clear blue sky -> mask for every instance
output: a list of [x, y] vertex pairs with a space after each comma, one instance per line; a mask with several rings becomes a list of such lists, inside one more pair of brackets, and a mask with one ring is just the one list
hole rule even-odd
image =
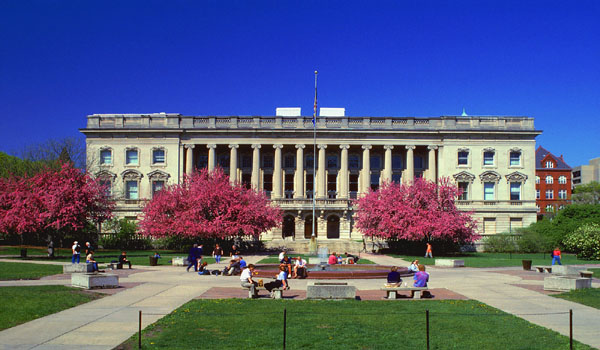
[[385, 1], [381, 2], [321, 1], [127, 1], [5, 0], [0, 2], [0, 150], [10, 152], [28, 143], [50, 138], [79, 135], [78, 129], [85, 126], [85, 115], [96, 113], [129, 113], [174, 112], [190, 115], [273, 115], [276, 107], [302, 107], [305, 115], [312, 114], [314, 69], [319, 69], [319, 106], [324, 107], [345, 107], [348, 115], [391, 116], [426, 116], [459, 115], [464, 107], [469, 115], [513, 115], [534, 117], [537, 128], [545, 131], [536, 141], [557, 155], [563, 154], [572, 167], [600, 155], [600, 1]]

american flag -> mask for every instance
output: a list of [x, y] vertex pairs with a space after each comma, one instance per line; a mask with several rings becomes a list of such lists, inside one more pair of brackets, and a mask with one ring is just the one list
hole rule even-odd
[[312, 120], [313, 126], [314, 127], [316, 127], [317, 111], [317, 92], [316, 79], [315, 82], [315, 91], [314, 108], [314, 112]]

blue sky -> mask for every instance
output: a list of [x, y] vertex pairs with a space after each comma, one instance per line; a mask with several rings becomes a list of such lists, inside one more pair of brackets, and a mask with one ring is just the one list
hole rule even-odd
[[30, 143], [53, 137], [76, 136], [85, 124], [85, 115], [96, 113], [131, 113], [174, 112], [189, 115], [273, 115], [276, 107], [302, 107], [304, 115], [312, 115], [314, 70], [319, 69], [319, 106], [324, 107], [345, 107], [349, 116], [426, 116], [459, 115], [464, 107], [469, 115], [506, 115], [531, 116], [542, 133], [537, 142], [556, 155], [564, 154], [569, 166], [584, 164], [600, 154], [600, 1], [394, 1], [368, 2], [336, 1], [39, 1], [7, 0], [0, 3], [0, 151], [12, 152]]

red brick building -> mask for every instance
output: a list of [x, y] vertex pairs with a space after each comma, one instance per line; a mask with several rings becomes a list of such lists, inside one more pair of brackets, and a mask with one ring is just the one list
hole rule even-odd
[[557, 157], [539, 145], [536, 151], [536, 201], [538, 213], [538, 217], [542, 215], [554, 213], [563, 208], [566, 204], [570, 203], [572, 183], [571, 176], [571, 167], [564, 161], [563, 156]]

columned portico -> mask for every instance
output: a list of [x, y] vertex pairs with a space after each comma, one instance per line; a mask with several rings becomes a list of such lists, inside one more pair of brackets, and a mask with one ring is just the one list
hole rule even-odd
[[239, 147], [239, 145], [235, 144], [231, 144], [229, 145], [230, 151], [230, 182], [232, 183], [236, 183], [237, 181], [237, 174], [238, 166], [237, 155], [237, 151]]
[[260, 178], [260, 151], [261, 145], [259, 144], [254, 144], [251, 146], [253, 150], [252, 162], [251, 185], [253, 189], [259, 190], [261, 186], [260, 186], [259, 182]]

